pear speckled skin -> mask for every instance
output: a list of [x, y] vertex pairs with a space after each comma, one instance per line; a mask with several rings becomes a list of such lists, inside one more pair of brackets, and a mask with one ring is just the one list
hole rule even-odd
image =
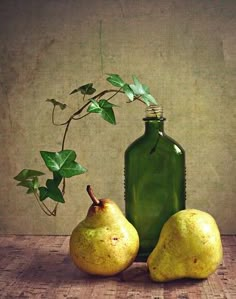
[[134, 260], [137, 254], [139, 247], [139, 238], [136, 229], [127, 220], [117, 205], [112, 201], [108, 199], [101, 199], [99, 205], [91, 205], [86, 218], [81, 222], [78, 225], [73, 231], [70, 238], [70, 254], [76, 266], [83, 271], [95, 275], [109, 276], [117, 274], [127, 268]]
[[215, 271], [221, 262], [223, 254], [220, 233], [213, 217], [209, 213], [194, 209], [187, 209], [176, 213], [165, 223], [162, 229], [158, 243], [148, 258], [147, 263], [150, 276], [153, 281], [162, 282], [183, 278], [189, 278], [202, 279], [206, 278]]

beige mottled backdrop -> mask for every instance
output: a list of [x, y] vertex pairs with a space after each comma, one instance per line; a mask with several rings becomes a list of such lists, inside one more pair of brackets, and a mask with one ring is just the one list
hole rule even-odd
[[223, 233], [236, 233], [235, 178], [235, 130], [236, 10], [236, 2], [227, 0], [159, 0], [124, 0], [78, 1], [54, 0], [43, 1], [33, 0], [0, 0], [0, 131], [1, 178], [0, 183], [0, 233], [53, 234], [69, 234], [74, 226], [84, 217], [90, 202], [85, 190], [87, 184], [91, 184], [99, 197], [110, 197], [124, 209], [123, 160], [124, 151], [130, 142], [143, 133], [143, 120], [144, 108], [140, 103], [126, 104], [124, 97], [119, 96], [114, 102], [121, 106], [117, 109], [117, 126], [113, 126], [105, 122], [96, 115], [92, 115], [72, 124], [65, 147], [76, 149], [79, 162], [90, 170], [85, 174], [71, 179], [67, 184], [66, 203], [59, 207], [57, 217], [47, 217], [42, 213], [33, 197], [26, 195], [23, 188], [16, 187], [13, 178], [22, 168], [34, 168], [44, 171], [44, 165], [39, 154], [39, 150], [59, 151], [64, 128], [51, 126], [51, 104], [44, 101], [48, 98], [55, 98], [66, 102], [70, 107], [67, 112], [58, 115], [58, 120], [64, 121], [72, 110], [82, 103], [82, 98], [67, 95], [75, 87], [93, 81], [98, 89], [109, 88], [105, 74], [111, 72], [119, 74], [129, 82], [133, 73], [151, 88], [152, 93], [164, 107], [167, 120], [165, 124], [166, 132], [180, 143], [186, 149], [187, 171], [187, 206], [209, 211], [216, 219]]

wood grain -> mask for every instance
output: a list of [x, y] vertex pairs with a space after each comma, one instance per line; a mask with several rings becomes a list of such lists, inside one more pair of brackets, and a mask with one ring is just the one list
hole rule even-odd
[[223, 236], [222, 238], [224, 249], [224, 259], [217, 271], [206, 280], [191, 280], [187, 279], [165, 283], [154, 283], [149, 279], [145, 263], [135, 263], [128, 269], [122, 273], [116, 276], [107, 278], [93, 277], [79, 271], [73, 264], [68, 253], [69, 236], [24, 236], [9, 235], [0, 237], [0, 298], [6, 299], [15, 298], [43, 298], [47, 299], [56, 298], [64, 298], [68, 299], [83, 298], [93, 298], [104, 299], [121, 298], [134, 299], [138, 298], [155, 299], [236, 299], [236, 236]]

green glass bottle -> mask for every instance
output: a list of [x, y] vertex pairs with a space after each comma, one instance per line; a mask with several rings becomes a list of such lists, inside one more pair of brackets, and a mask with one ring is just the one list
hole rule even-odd
[[162, 227], [169, 217], [180, 210], [185, 209], [185, 153], [182, 147], [171, 138], [164, 133], [164, 121], [162, 108], [158, 106], [151, 106], [146, 109], [146, 116], [143, 120], [145, 121], [145, 133], [128, 147], [125, 153], [125, 211], [127, 219], [132, 223], [137, 230], [140, 238], [140, 248], [137, 260], [141, 261], [145, 261], [157, 243]]

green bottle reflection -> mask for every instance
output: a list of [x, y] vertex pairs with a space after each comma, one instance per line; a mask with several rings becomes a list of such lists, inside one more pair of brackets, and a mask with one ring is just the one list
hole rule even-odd
[[157, 106], [151, 106], [146, 109], [145, 126], [145, 133], [128, 147], [125, 153], [125, 210], [127, 219], [134, 225], [138, 232], [140, 239], [140, 248], [137, 261], [146, 261], [148, 256], [157, 244], [162, 227], [169, 217], [180, 210], [185, 209], [185, 153], [182, 147], [171, 138], [164, 133], [164, 121], [162, 108]]

